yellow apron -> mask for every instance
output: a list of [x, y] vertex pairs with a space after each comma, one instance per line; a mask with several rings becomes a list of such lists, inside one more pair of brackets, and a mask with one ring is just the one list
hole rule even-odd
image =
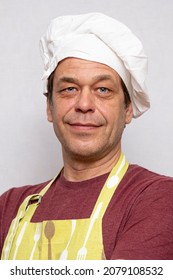
[[78, 260], [100, 260], [105, 258], [102, 235], [102, 219], [115, 190], [122, 179], [128, 167], [128, 163], [122, 153], [117, 163], [112, 170], [105, 183], [101, 191], [90, 218], [73, 220], [53, 220], [36, 223], [30, 222], [35, 211], [41, 202], [41, 198], [46, 192], [57, 177], [57, 176], [38, 194], [31, 195], [26, 198], [21, 205], [15, 218], [12, 222], [5, 240], [2, 252], [1, 259], [8, 260], [6, 259], [13, 260], [44, 260], [48, 259], [57, 260], [61, 259]]

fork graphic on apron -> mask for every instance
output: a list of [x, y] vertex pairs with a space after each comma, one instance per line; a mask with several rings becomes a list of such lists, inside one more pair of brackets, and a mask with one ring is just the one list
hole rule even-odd
[[82, 247], [79, 250], [77, 254], [77, 260], [85, 260], [87, 254], [87, 250], [86, 245], [90, 235], [92, 229], [95, 222], [98, 217], [103, 204], [103, 202], [100, 202], [97, 207], [96, 210], [91, 219], [87, 233]]

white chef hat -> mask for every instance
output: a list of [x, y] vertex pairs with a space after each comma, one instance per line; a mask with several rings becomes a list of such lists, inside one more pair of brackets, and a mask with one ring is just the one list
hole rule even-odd
[[115, 70], [120, 76], [124, 82], [128, 90], [131, 100], [133, 108], [133, 117], [137, 118], [150, 107], [149, 96], [148, 98], [145, 82], [147, 71], [147, 58], [142, 45], [138, 38], [132, 33], [130, 29], [120, 22], [112, 18], [100, 13], [89, 13], [89, 14], [62, 16], [51, 21], [46, 33], [42, 37], [40, 41], [40, 47], [44, 65], [44, 70], [43, 79], [47, 80], [50, 75], [55, 69], [60, 61], [68, 57], [72, 57], [79, 58], [102, 63], [107, 65]]

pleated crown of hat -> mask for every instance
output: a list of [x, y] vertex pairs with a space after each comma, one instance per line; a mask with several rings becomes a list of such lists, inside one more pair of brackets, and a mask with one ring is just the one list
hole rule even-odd
[[44, 67], [44, 71], [43, 78], [47, 84], [47, 79], [57, 66], [59, 62], [66, 58], [71, 57], [80, 58], [105, 64], [114, 69], [120, 76], [124, 82], [128, 90], [131, 99], [133, 110], [133, 117], [136, 118], [145, 112], [150, 106], [149, 99], [145, 82], [147, 73], [147, 68], [148, 60], [140, 41], [131, 31], [131, 30], [122, 23], [106, 15], [99, 13], [89, 13], [89, 14], [62, 16], [52, 20], [46, 32], [42, 37], [40, 41], [40, 45], [41, 55], [43, 59]]

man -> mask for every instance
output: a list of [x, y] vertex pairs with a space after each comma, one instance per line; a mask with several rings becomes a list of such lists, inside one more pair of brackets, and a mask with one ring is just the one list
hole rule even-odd
[[48, 121], [53, 123], [55, 134], [61, 143], [64, 167], [52, 181], [33, 186], [26, 186], [12, 189], [3, 194], [0, 201], [1, 241], [1, 259], [133, 259], [173, 259], [173, 179], [153, 173], [136, 165], [129, 165], [121, 150], [121, 140], [124, 127], [131, 122], [132, 117], [138, 117], [149, 108], [149, 101], [145, 85], [147, 58], [140, 42], [125, 25], [98, 12], [84, 15], [60, 17], [52, 21], [40, 44], [45, 68], [43, 77], [46, 81], [47, 111]]

